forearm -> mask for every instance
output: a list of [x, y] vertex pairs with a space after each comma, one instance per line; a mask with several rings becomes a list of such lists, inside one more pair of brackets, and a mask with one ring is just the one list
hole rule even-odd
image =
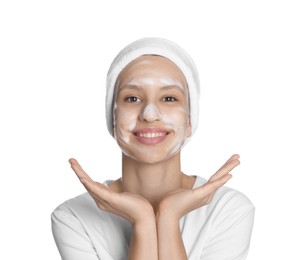
[[145, 259], [150, 260], [158, 260], [158, 250], [157, 235], [155, 217], [146, 219], [143, 223], [135, 223], [133, 226], [131, 242], [130, 246], [128, 260], [141, 260]]
[[187, 256], [181, 234], [179, 226], [179, 220], [175, 220], [172, 218], [161, 215], [157, 217], [157, 230], [158, 246], [158, 250], [159, 260], [166, 260], [170, 259], [181, 260], [187, 260]]

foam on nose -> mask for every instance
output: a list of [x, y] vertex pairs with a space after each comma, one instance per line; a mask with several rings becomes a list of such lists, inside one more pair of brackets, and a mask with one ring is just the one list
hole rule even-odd
[[158, 109], [155, 105], [151, 104], [149, 104], [144, 108], [143, 113], [143, 119], [152, 120], [160, 119], [160, 113]]

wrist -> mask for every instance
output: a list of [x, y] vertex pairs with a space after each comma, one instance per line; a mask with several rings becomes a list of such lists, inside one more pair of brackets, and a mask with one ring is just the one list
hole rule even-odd
[[155, 245], [157, 240], [157, 230], [155, 216], [153, 213], [153, 216], [149, 216], [145, 219], [141, 219], [141, 220], [135, 222], [132, 226], [133, 239], [136, 243], [140, 241], [146, 245], [151, 245], [150, 248], [153, 248], [153, 245]]
[[145, 214], [141, 214], [137, 219], [135, 219], [133, 223], [132, 223], [134, 227], [143, 227], [147, 226], [147, 227], [151, 226], [155, 226], [156, 222], [156, 217], [152, 208], [150, 209], [145, 210]]
[[172, 212], [163, 210], [161, 211], [158, 210], [156, 213], [156, 221], [159, 225], [160, 223], [163, 224], [165, 226], [169, 225], [174, 226], [179, 223], [180, 217], [174, 213]]
[[153, 221], [137, 222], [134, 223], [132, 227], [133, 233], [135, 235], [137, 235], [141, 237], [147, 237], [154, 236], [154, 234], [156, 234], [157, 227], [156, 229], [156, 223], [154, 219]]

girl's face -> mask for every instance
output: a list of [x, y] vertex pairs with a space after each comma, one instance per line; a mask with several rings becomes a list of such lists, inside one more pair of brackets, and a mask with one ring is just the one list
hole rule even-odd
[[168, 159], [179, 152], [187, 137], [191, 136], [191, 127], [189, 117], [188, 94], [187, 84], [183, 74], [175, 64], [166, 58], [159, 56], [142, 56], [129, 63], [119, 75], [116, 86], [116, 95], [113, 113], [114, 119], [114, 136], [122, 150], [124, 154], [138, 161], [149, 163], [157, 163]]

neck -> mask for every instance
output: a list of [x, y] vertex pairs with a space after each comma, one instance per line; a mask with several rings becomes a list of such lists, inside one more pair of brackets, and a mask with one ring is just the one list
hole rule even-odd
[[184, 179], [186, 176], [181, 172], [180, 157], [180, 153], [178, 153], [171, 158], [165, 161], [157, 163], [151, 164], [137, 161], [123, 154], [121, 187], [123, 192], [128, 192], [140, 195], [145, 198], [155, 207], [158, 203], [166, 194], [170, 192], [178, 189], [183, 188]]

